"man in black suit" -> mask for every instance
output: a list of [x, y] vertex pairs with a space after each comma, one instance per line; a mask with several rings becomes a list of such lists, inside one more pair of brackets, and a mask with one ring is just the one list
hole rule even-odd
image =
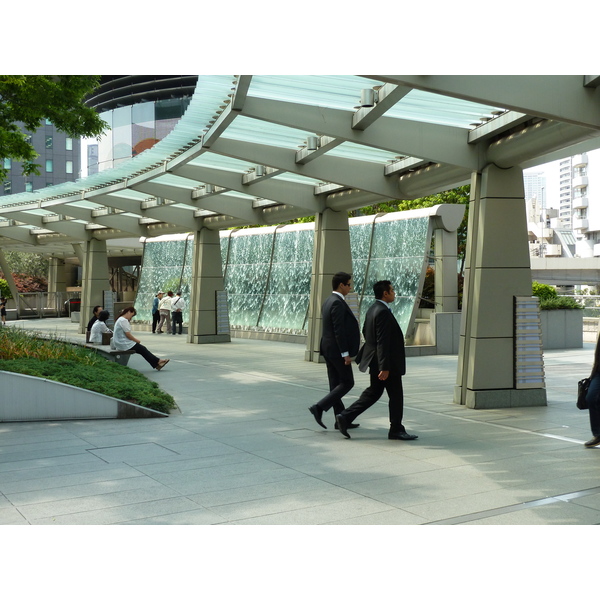
[[[322, 305], [322, 336], [320, 344], [320, 352], [326, 362], [330, 391], [325, 397], [309, 408], [317, 423], [323, 428], [327, 428], [322, 421], [322, 415], [333, 406], [335, 415], [345, 410], [342, 397], [354, 387], [354, 380], [351, 363], [353, 358], [357, 354], [360, 343], [360, 331], [358, 322], [344, 298], [351, 290], [351, 275], [344, 272], [337, 272], [332, 279], [333, 292]], [[358, 428], [358, 423], [352, 425]]]
[[389, 408], [390, 428], [387, 439], [400, 440], [415, 440], [418, 436], [407, 433], [402, 423], [403, 413], [403, 398], [402, 377], [406, 371], [405, 351], [403, 333], [389, 306], [395, 299], [395, 292], [390, 281], [384, 280], [374, 283], [373, 288], [376, 300], [367, 312], [363, 329], [365, 343], [357, 356], [360, 370], [364, 372], [369, 368], [370, 378], [370, 386], [364, 390], [359, 399], [348, 408], [336, 414], [336, 423], [340, 431], [345, 437], [350, 438], [348, 431], [354, 419], [377, 401], [386, 389], [389, 397]]

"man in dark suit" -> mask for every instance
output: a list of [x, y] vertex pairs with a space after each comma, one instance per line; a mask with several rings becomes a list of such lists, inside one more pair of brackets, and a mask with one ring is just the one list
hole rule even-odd
[[[330, 391], [325, 397], [309, 408], [317, 423], [323, 428], [327, 428], [322, 421], [322, 415], [333, 406], [335, 415], [345, 410], [342, 397], [354, 387], [354, 380], [351, 363], [353, 358], [357, 354], [360, 343], [360, 331], [358, 322], [344, 298], [351, 290], [351, 275], [344, 272], [337, 272], [332, 279], [333, 292], [322, 305], [322, 336], [320, 344], [320, 352], [326, 362]], [[358, 423], [353, 425], [358, 428]]]
[[406, 371], [405, 351], [403, 333], [389, 306], [395, 299], [395, 292], [390, 281], [384, 280], [374, 283], [373, 288], [376, 300], [367, 312], [363, 329], [365, 341], [357, 356], [360, 370], [364, 372], [369, 368], [370, 378], [370, 386], [364, 390], [359, 399], [348, 408], [336, 414], [336, 423], [340, 431], [345, 437], [350, 438], [348, 431], [354, 419], [377, 401], [386, 389], [389, 399], [389, 408], [390, 428], [387, 439], [400, 440], [415, 440], [418, 436], [407, 433], [402, 423], [403, 413], [403, 398], [402, 377]]

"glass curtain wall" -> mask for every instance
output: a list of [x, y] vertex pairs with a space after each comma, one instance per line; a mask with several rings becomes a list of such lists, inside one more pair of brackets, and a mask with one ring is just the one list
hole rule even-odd
[[[230, 325], [234, 329], [306, 334], [314, 237], [314, 223], [221, 231], [221, 253], [225, 287], [228, 296]], [[391, 214], [379, 220], [369, 217], [350, 219], [350, 236], [353, 265], [354, 290], [359, 296], [361, 322], [374, 299], [372, 285], [377, 280], [390, 279], [396, 291], [396, 301], [391, 308], [404, 332], [408, 331], [419, 299], [429, 258], [431, 233], [430, 217], [394, 219]], [[157, 291], [182, 291], [184, 299], [189, 300], [193, 250], [193, 235], [172, 237], [167, 240], [146, 240], [141, 277], [136, 303], [137, 321], [151, 321], [151, 304]], [[189, 315], [184, 314], [184, 323]]]

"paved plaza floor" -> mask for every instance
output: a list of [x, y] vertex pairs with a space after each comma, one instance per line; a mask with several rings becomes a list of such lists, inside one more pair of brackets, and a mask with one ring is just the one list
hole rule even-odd
[[[585, 343], [583, 349], [545, 352], [548, 406], [475, 411], [452, 403], [457, 363], [456, 355], [408, 358], [405, 385], [405, 426], [420, 439], [410, 442], [387, 440], [387, 401], [385, 397], [359, 418], [360, 426], [348, 440], [335, 430], [333, 413], [324, 414], [327, 430], [318, 427], [307, 408], [327, 392], [326, 366], [304, 361], [304, 345], [239, 339], [226, 344], [191, 345], [181, 336], [135, 333], [152, 352], [171, 361], [160, 373], [155, 371], [139, 356], [133, 356], [128, 364], [146, 375], [175, 397], [180, 410], [167, 418], [149, 419], [0, 423], [0, 524], [9, 525], [580, 525], [600, 524], [600, 449], [585, 449], [583, 443], [591, 437], [587, 413], [575, 408], [576, 382], [590, 372], [594, 345]], [[76, 325], [64, 318], [10, 322], [9, 326], [35, 329], [81, 339]], [[346, 402], [354, 401], [367, 384], [367, 376], [354, 368], [356, 384]]]

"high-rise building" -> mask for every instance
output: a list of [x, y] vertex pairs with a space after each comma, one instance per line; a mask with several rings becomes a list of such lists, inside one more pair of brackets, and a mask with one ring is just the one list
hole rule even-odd
[[80, 138], [71, 138], [64, 133], [56, 129], [51, 122], [46, 121], [43, 125], [33, 132], [26, 130], [23, 124], [19, 124], [22, 131], [27, 135], [39, 156], [33, 161], [39, 165], [40, 175], [22, 176], [22, 162], [4, 158], [4, 168], [8, 170], [8, 176], [0, 186], [0, 196], [36, 190], [49, 186], [74, 180], [79, 177], [80, 169]]
[[572, 207], [571, 203], [572, 197], [572, 157], [569, 157], [560, 161], [559, 166], [559, 217], [563, 222], [567, 228], [571, 228], [572, 224]]
[[86, 101], [89, 106], [93, 107], [108, 124], [110, 128], [101, 138], [99, 142], [94, 138], [83, 140], [83, 166], [82, 175], [88, 175], [114, 167], [149, 148], [170, 133], [185, 111], [195, 90], [198, 76], [171, 75], [155, 76], [133, 75], [101, 76], [100, 85]]

